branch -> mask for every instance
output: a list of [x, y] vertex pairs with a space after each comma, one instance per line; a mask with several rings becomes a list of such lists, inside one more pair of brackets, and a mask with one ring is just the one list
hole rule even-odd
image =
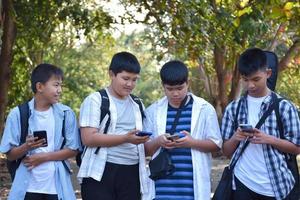
[[277, 45], [277, 42], [279, 37], [279, 35], [280, 37], [285, 30], [286, 25], [287, 27], [287, 22], [283, 22], [285, 23], [281, 23], [278, 28], [274, 37], [268, 49], [268, 50], [273, 51], [274, 51], [274, 50]]
[[300, 54], [300, 39], [299, 39], [294, 42], [294, 43], [290, 48], [285, 55], [280, 61], [278, 67], [279, 67], [279, 71], [282, 71], [286, 69], [291, 62], [295, 56]]

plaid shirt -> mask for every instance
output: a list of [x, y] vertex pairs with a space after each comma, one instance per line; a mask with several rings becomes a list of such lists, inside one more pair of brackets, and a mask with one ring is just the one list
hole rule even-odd
[[[291, 172], [288, 168], [285, 160], [285, 156], [277, 149], [270, 145], [264, 144], [262, 146], [267, 169], [269, 173], [270, 180], [272, 185], [275, 196], [277, 200], [284, 199], [289, 193], [293, 187], [295, 183], [295, 181]], [[279, 111], [281, 119], [283, 124], [284, 130], [284, 135], [285, 139], [297, 145], [300, 145], [300, 123], [296, 107], [289, 101], [284, 99], [280, 102], [279, 107]], [[236, 125], [234, 123], [235, 116], [239, 100], [241, 101], [241, 103], [238, 115], [237, 124], [246, 123], [248, 122], [248, 112], [247, 99], [245, 95], [238, 100], [231, 102], [227, 107], [223, 116], [221, 130], [224, 141], [229, 139], [234, 135]], [[280, 139], [280, 134], [277, 126], [276, 115], [274, 110], [268, 118], [267, 116], [265, 123], [261, 126], [260, 130], [267, 134], [275, 136]], [[263, 114], [268, 108], [272, 102], [272, 98], [270, 94], [268, 97], [266, 97], [261, 106], [259, 116], [261, 118]], [[234, 154], [230, 162], [235, 162], [240, 151], [245, 142], [243, 140], [239, 145]]]

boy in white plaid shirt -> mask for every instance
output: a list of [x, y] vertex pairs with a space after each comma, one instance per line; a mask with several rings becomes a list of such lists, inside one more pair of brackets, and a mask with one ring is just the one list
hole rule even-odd
[[[228, 156], [233, 156], [232, 160], [235, 160], [247, 138], [250, 138], [250, 143], [238, 161], [234, 169], [234, 180], [235, 184], [234, 199], [253, 200], [251, 199], [272, 200], [278, 200], [287, 199], [288, 195], [293, 188], [295, 183], [294, 177], [287, 166], [284, 153], [296, 154], [299, 152], [300, 138], [300, 123], [297, 110], [293, 104], [285, 99], [279, 102], [279, 111], [284, 130], [284, 139], [280, 139], [280, 135], [276, 119], [275, 110], [270, 114], [260, 129], [254, 129], [254, 133], [243, 132], [240, 128], [236, 129], [235, 116], [238, 115], [237, 120], [237, 124], [250, 124], [254, 127], [264, 113], [272, 103], [272, 92], [267, 86], [267, 80], [270, 76], [272, 72], [266, 65], [266, 56], [263, 50], [257, 48], [253, 48], [245, 51], [240, 57], [238, 64], [240, 74], [245, 87], [246, 93], [239, 99], [230, 103], [227, 107], [223, 117], [221, 130], [224, 140], [223, 149], [223, 153]], [[240, 108], [237, 114], [237, 106], [240, 100]]]

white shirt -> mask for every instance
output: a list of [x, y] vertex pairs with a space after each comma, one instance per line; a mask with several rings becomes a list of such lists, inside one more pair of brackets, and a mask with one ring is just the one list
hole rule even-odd
[[[248, 147], [245, 150], [234, 169], [234, 173], [237, 178], [248, 188], [256, 193], [266, 196], [274, 197], [275, 196], [272, 188], [265, 161], [263, 149], [261, 144], [255, 144], [249, 143]], [[255, 98], [248, 95], [247, 97], [248, 113], [248, 123], [255, 127], [261, 117], [259, 117], [261, 105], [263, 101], [266, 97]]]
[[[193, 138], [201, 140], [208, 139], [214, 142], [218, 147], [222, 148], [222, 138], [220, 132], [217, 116], [215, 110], [212, 105], [203, 99], [192, 94], [190, 94], [193, 98], [194, 101], [193, 104], [191, 120], [191, 135]], [[191, 148], [193, 170], [194, 196], [195, 200], [210, 200], [211, 188], [210, 180], [211, 164], [211, 153], [205, 153]], [[166, 97], [163, 98], [154, 103], [146, 109], [146, 119], [144, 125], [144, 129], [153, 133], [155, 138], [156, 137], [164, 133], [166, 129], [166, 122], [168, 105], [168, 101]], [[154, 182], [148, 177], [149, 187], [149, 191], [147, 199], [152, 200], [155, 196], [155, 187]], [[154, 154], [152, 159], [159, 153], [160, 149]]]
[[[55, 166], [53, 161], [48, 161], [50, 162], [45, 162], [35, 167], [31, 170], [28, 188], [27, 187], [27, 192], [38, 193], [53, 194], [57, 194], [55, 183]], [[48, 146], [44, 147], [40, 147], [36, 149], [31, 151], [30, 154], [41, 153], [54, 152], [54, 131], [55, 123], [54, 119], [53, 110], [51, 106], [47, 111], [39, 112], [41, 111], [34, 110], [33, 116], [34, 118], [34, 123], [30, 130], [32, 134], [34, 130], [35, 131], [45, 130], [47, 132], [47, 136]]]
[[[83, 180], [81, 178], [90, 177], [98, 181], [100, 181], [103, 175], [104, 170], [107, 159], [108, 148], [104, 147], [101, 147], [99, 153], [95, 154], [96, 147], [92, 148], [88, 147], [82, 159], [82, 162], [77, 176], [80, 182]], [[95, 92], [86, 97], [81, 106], [80, 113], [80, 127], [93, 127], [99, 129], [99, 134], [103, 133], [108, 117], [105, 117], [99, 126], [100, 118], [101, 96], [99, 92]], [[145, 158], [144, 145], [142, 144], [137, 145], [139, 158], [139, 171], [142, 199], [144, 199], [143, 194], [148, 192], [147, 183], [146, 184], [147, 176]], [[110, 105], [109, 109], [111, 114], [111, 124], [108, 129], [107, 134], [114, 134], [116, 130], [117, 120], [117, 114], [118, 110], [109, 92], [106, 87], [107, 93], [109, 97]], [[142, 130], [142, 118], [138, 104], [136, 104], [130, 96], [130, 100], [134, 106], [133, 107], [133, 114], [135, 118], [135, 126], [137, 130]]]

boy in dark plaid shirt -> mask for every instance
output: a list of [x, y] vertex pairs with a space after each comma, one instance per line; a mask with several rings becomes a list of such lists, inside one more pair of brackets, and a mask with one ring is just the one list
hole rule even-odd
[[[283, 152], [286, 153], [296, 154], [299, 152], [300, 138], [300, 123], [297, 111], [294, 105], [290, 102], [286, 100], [282, 100], [279, 104], [279, 110], [284, 129], [284, 139], [280, 139], [280, 134], [277, 125], [275, 110], [267, 118], [260, 129], [254, 129], [253, 133], [244, 132], [239, 128], [235, 129], [236, 126], [234, 122], [236, 114], [238, 114], [237, 120], [237, 124], [250, 124], [254, 127], [262, 116], [272, 103], [272, 92], [267, 86], [267, 80], [270, 76], [272, 72], [266, 65], [266, 55], [261, 49], [253, 48], [245, 51], [240, 57], [238, 64], [240, 74], [245, 87], [246, 93], [239, 99], [230, 103], [227, 107], [223, 117], [221, 129], [224, 141], [223, 148], [223, 153], [228, 156], [232, 156], [232, 161], [236, 159], [247, 138], [251, 141], [239, 159], [234, 169], [234, 183], [233, 188], [235, 188], [234, 195], [234, 200], [272, 200], [279, 200], [286, 199], [288, 195], [294, 186], [295, 181], [291, 172], [288, 168]], [[239, 100], [240, 104], [239, 113], [236, 113]]]

